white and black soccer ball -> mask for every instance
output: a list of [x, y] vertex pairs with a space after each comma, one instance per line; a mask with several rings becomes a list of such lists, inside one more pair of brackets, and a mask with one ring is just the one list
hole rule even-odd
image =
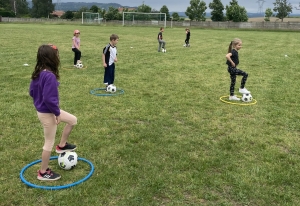
[[81, 62], [76, 64], [76, 68], [80, 69], [83, 68], [83, 64]]
[[247, 94], [243, 94], [242, 99], [243, 102], [251, 102], [253, 99], [251, 94], [249, 93]]
[[166, 49], [162, 49], [162, 52], [165, 53], [166, 53]]
[[108, 85], [107, 90], [107, 91], [111, 93], [115, 93], [117, 90], [116, 86], [112, 84], [110, 85]]
[[66, 152], [59, 154], [58, 159], [58, 163], [61, 168], [65, 170], [69, 170], [75, 167], [77, 163], [78, 157], [77, 153], [73, 151], [68, 151], [70, 152]]

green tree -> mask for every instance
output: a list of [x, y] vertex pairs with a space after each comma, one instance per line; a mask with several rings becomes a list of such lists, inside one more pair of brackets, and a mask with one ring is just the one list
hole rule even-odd
[[61, 18], [66, 19], [73, 19], [74, 15], [75, 14], [71, 11], [66, 11], [61, 17]]
[[0, 9], [4, 10], [5, 11], [13, 12], [17, 16], [19, 17], [25, 15], [29, 13], [28, 2], [25, 0], [13, 0], [15, 1], [9, 0], [0, 0]]
[[108, 20], [116, 20], [118, 19], [118, 15], [119, 13], [118, 9], [113, 7], [109, 7], [109, 8], [105, 15], [105, 19]]
[[33, 3], [32, 10], [32, 17], [38, 18], [43, 17], [49, 17], [50, 13], [52, 13], [54, 10], [55, 5], [53, 3], [52, 5], [52, 0], [32, 0], [32, 5]]
[[267, 8], [265, 12], [265, 16], [264, 20], [266, 21], [270, 21], [270, 18], [273, 14], [272, 10], [270, 9], [272, 8]]
[[245, 8], [238, 5], [238, 1], [236, 0], [231, 0], [233, 1], [229, 2], [230, 6], [226, 5], [226, 16], [227, 20], [235, 22], [247, 22], [248, 20], [247, 12]]
[[16, 1], [15, 5], [16, 3], [16, 14], [18, 17], [21, 16], [25, 15], [29, 13], [28, 2], [25, 0], [16, 0], [15, 3]]
[[180, 19], [180, 17], [178, 13], [176, 12], [172, 13], [173, 22], [174, 21], [179, 21]]
[[82, 7], [78, 10], [80, 11], [78, 11], [74, 14], [74, 18], [77, 19], [81, 19], [82, 17], [82, 12], [89, 12], [89, 9], [86, 7]]
[[276, 0], [276, 2], [272, 4], [274, 4], [273, 12], [277, 12], [276, 17], [280, 19], [283, 23], [283, 19], [289, 15], [291, 12], [292, 14], [292, 7], [291, 3], [288, 2], [288, 0]]
[[101, 18], [105, 19], [106, 11], [103, 7], [103, 9], [99, 8], [99, 11]]
[[225, 18], [224, 17], [223, 10], [225, 9], [221, 1], [219, 0], [213, 0], [213, 2], [209, 3], [209, 7], [212, 11], [211, 12], [211, 20], [214, 21], [224, 21]]
[[98, 13], [99, 9], [96, 5], [92, 5], [94, 6], [91, 6], [90, 10], [94, 13]]
[[166, 13], [166, 19], [169, 20], [170, 20], [170, 16], [168, 7], [165, 5], [164, 4], [160, 10], [161, 13]]
[[139, 6], [138, 7], [137, 12], [139, 12], [150, 13], [152, 9], [150, 6], [143, 4]]
[[191, 20], [201, 21], [205, 21], [207, 19], [205, 18], [206, 14], [205, 12], [207, 8], [206, 6], [206, 3], [204, 1], [196, 0], [191, 0], [190, 2], [190, 6], [188, 7], [185, 13], [189, 18]]

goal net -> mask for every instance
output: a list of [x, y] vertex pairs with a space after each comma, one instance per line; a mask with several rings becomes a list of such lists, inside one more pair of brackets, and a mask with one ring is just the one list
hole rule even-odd
[[139, 24], [143, 25], [147, 24], [154, 25], [160, 25], [166, 27], [166, 13], [152, 13], [134, 12], [123, 12], [123, 26], [128, 25], [139, 25]]
[[102, 18], [100, 18], [99, 13], [86, 12], [82, 12], [82, 24], [100, 24], [102, 20]]

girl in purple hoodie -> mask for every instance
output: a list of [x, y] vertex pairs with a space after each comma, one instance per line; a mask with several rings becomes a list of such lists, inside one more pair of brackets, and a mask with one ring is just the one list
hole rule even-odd
[[61, 176], [51, 170], [48, 166], [52, 149], [54, 145], [57, 126], [60, 122], [65, 122], [66, 124], [63, 130], [61, 138], [59, 143], [56, 147], [56, 153], [62, 153], [68, 151], [72, 151], [76, 149], [76, 146], [66, 142], [73, 128], [77, 123], [77, 119], [75, 116], [60, 109], [59, 104], [59, 95], [58, 91], [59, 81], [58, 83], [59, 75], [59, 71], [58, 69], [60, 65], [59, 53], [57, 47], [49, 44], [50, 45], [41, 45], [38, 50], [37, 54], [36, 65], [31, 77], [30, 89], [29, 90], [30, 95], [33, 99], [33, 103], [37, 111], [37, 115], [44, 129], [44, 143], [42, 155], [41, 167], [37, 175], [37, 179], [42, 180], [58, 180]]

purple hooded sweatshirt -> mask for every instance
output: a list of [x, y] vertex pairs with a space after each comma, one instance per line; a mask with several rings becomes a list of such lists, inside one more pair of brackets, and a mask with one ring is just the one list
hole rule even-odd
[[34, 105], [37, 111], [41, 113], [52, 113], [56, 116], [60, 115], [59, 101], [59, 97], [58, 90], [59, 83], [56, 78], [56, 77], [52, 72], [45, 70], [40, 72], [39, 77], [31, 81], [30, 86], [29, 93], [33, 100]]

